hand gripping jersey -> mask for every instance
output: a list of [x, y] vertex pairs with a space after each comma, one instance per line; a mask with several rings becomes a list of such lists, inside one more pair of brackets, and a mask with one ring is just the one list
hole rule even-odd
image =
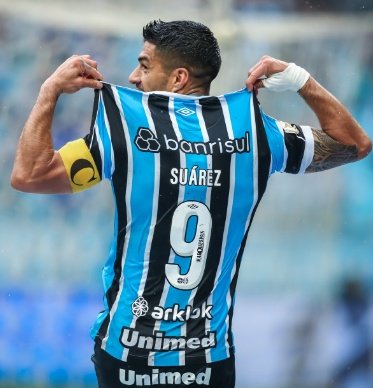
[[234, 350], [233, 339], [231, 331], [236, 283], [248, 232], [257, 207], [272, 173], [279, 172], [303, 173], [313, 158], [313, 139], [310, 127], [301, 127], [279, 122], [261, 112], [256, 96], [245, 89], [218, 97], [199, 97], [160, 92], [146, 93], [105, 83], [103, 89], [96, 91], [93, 119], [90, 132], [85, 138], [67, 144], [59, 151], [65, 164], [74, 192], [86, 188], [104, 178], [111, 180], [116, 209], [113, 241], [109, 257], [103, 269], [105, 310], [99, 314], [91, 333], [105, 351], [118, 359], [155, 366], [172, 366], [214, 362], [228, 358]]

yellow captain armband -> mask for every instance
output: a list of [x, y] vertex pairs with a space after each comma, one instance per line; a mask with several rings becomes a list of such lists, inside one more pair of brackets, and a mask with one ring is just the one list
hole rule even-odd
[[66, 144], [60, 149], [58, 151], [62, 159], [68, 175], [73, 192], [78, 192], [89, 188], [100, 182], [101, 178], [94, 160], [84, 140], [82, 138], [77, 140], [73, 141]]

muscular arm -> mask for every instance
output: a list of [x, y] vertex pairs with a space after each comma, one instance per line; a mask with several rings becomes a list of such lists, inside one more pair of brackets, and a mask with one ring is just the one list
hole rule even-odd
[[54, 112], [57, 101], [57, 95], [49, 89], [47, 85], [43, 85], [39, 95], [21, 134], [18, 144], [11, 179], [11, 183], [14, 188], [21, 191], [43, 193], [67, 193], [71, 192], [70, 185], [62, 160], [57, 152], [54, 151], [51, 131]]
[[317, 130], [313, 130], [315, 148], [314, 149], [314, 157], [311, 165], [307, 168], [306, 172], [313, 172], [325, 170], [362, 159], [371, 151], [372, 144], [365, 132], [349, 112], [335, 97], [319, 84], [311, 77], [299, 92], [299, 93], [314, 112], [319, 120], [322, 131]]
[[97, 64], [87, 56], [73, 56], [61, 65], [43, 84], [36, 102], [25, 124], [18, 143], [11, 179], [11, 186], [17, 190], [36, 193], [70, 193], [71, 189], [68, 177], [60, 155], [54, 149], [52, 135], [52, 125], [54, 113], [58, 98], [61, 93], [73, 93], [85, 87], [100, 88], [102, 84], [96, 80], [103, 78], [97, 70]]
[[[304, 85], [298, 92], [316, 115], [319, 121], [322, 131], [313, 129], [314, 141], [314, 156], [312, 162], [305, 172], [314, 172], [328, 169], [361, 159], [368, 155], [372, 148], [372, 143], [366, 133], [348, 111], [345, 106], [338, 101], [333, 95], [320, 85], [317, 81], [310, 77]], [[248, 88], [255, 91], [264, 86], [261, 78], [264, 76], [269, 77], [274, 74], [281, 72], [288, 67], [288, 63], [266, 56], [250, 69], [246, 83]]]
[[306, 170], [307, 173], [322, 171], [359, 160], [358, 149], [356, 145], [345, 145], [333, 139], [324, 132], [316, 129], [312, 129], [314, 140], [314, 154], [312, 162]]

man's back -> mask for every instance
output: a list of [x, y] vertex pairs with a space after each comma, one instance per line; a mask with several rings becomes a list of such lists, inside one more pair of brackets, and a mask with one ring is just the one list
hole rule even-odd
[[[276, 121], [261, 113], [256, 97], [245, 89], [219, 97], [205, 97], [185, 96], [169, 93], [145, 93], [106, 84], [96, 95], [96, 111], [90, 134], [85, 139], [100, 176], [111, 180], [116, 203], [115, 231], [111, 252], [103, 271], [105, 294], [105, 311], [99, 315], [91, 334], [109, 354], [119, 359], [151, 365], [181, 365], [222, 360], [231, 356], [233, 349], [231, 327], [236, 281], [248, 230], [271, 173], [286, 169], [284, 134]], [[299, 167], [304, 158], [304, 147], [291, 162]], [[68, 160], [69, 144], [59, 151], [64, 160]]]

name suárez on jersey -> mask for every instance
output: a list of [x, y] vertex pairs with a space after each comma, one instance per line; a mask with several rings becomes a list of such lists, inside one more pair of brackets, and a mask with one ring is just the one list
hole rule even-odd
[[198, 168], [198, 166], [194, 166], [190, 169], [186, 168], [171, 168], [171, 174], [170, 183], [175, 184], [194, 186], [205, 186], [212, 187], [221, 186], [220, 178], [221, 176], [221, 170], [205, 169]]
[[143, 335], [138, 331], [127, 327], [123, 327], [122, 334], [120, 338], [121, 344], [127, 348], [135, 348], [159, 351], [175, 351], [189, 349], [203, 349], [214, 348], [216, 345], [216, 332], [207, 332], [205, 336], [195, 337], [189, 337], [177, 336], [173, 337], [164, 335], [164, 332], [159, 331], [154, 333], [156, 335]]

